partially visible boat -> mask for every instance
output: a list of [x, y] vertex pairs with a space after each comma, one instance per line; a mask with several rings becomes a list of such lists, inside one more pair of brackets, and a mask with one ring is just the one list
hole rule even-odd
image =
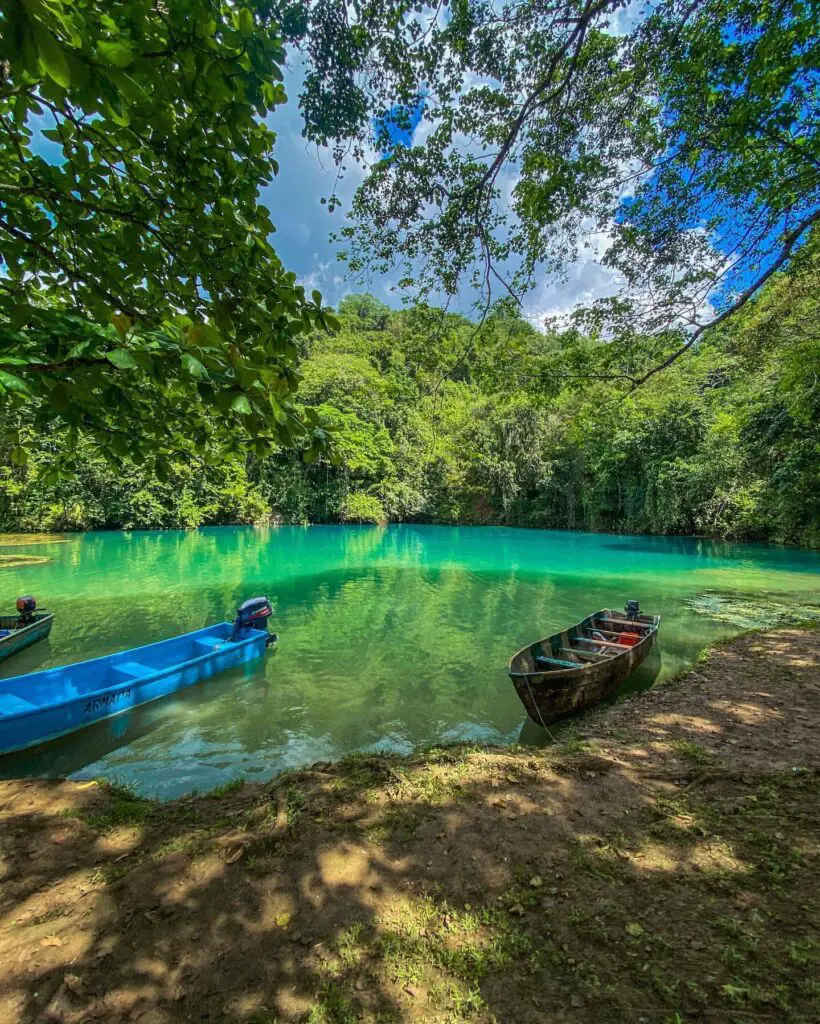
[[268, 598], [254, 598], [242, 604], [233, 623], [228, 621], [141, 647], [71, 665], [0, 680], [0, 754], [21, 750], [74, 731], [94, 722], [119, 714], [141, 704], [164, 697], [228, 669], [263, 656], [266, 647], [279, 639], [266, 628], [271, 609]]
[[641, 614], [637, 601], [629, 601], [623, 614], [606, 609], [593, 613], [575, 625], [522, 648], [509, 661], [509, 675], [529, 716], [536, 724], [544, 726], [577, 713], [611, 695], [620, 685], [645, 659], [656, 643], [661, 616]]
[[18, 612], [14, 615], [0, 616], [0, 662], [48, 636], [53, 625], [53, 614], [43, 609], [37, 611], [35, 598], [31, 596], [24, 596], [17, 599], [16, 606]]

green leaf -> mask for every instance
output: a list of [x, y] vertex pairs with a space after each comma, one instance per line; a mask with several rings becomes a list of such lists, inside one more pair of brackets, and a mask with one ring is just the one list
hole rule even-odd
[[63, 48], [47, 28], [42, 24], [35, 22], [33, 31], [39, 62], [42, 69], [53, 81], [63, 88], [68, 88], [71, 81], [70, 71]]
[[254, 21], [252, 12], [247, 8], [242, 7], [238, 12], [237, 23], [239, 31], [245, 36], [249, 36], [253, 33], [254, 27]]
[[242, 394], [239, 394], [233, 399], [230, 406], [231, 410], [246, 415], [252, 415], [252, 408], [246, 396]]
[[119, 68], [125, 68], [134, 62], [134, 52], [130, 45], [124, 40], [119, 40], [102, 40], [97, 43], [97, 51], [101, 58], [107, 63]]
[[181, 361], [184, 368], [190, 375], [199, 379], [207, 379], [209, 376], [208, 372], [204, 365], [195, 357], [188, 353], [183, 353]]
[[32, 310], [27, 302], [22, 301], [14, 304], [11, 315], [11, 322], [14, 328], [19, 329], [25, 326], [31, 318]]
[[27, 450], [21, 447], [14, 447], [11, 452], [11, 460], [13, 465], [20, 467], [25, 466], [29, 460], [29, 454]]
[[637, 938], [644, 934], [644, 929], [638, 922], [631, 922], [626, 925], [625, 928], [626, 933], [632, 937]]
[[131, 326], [131, 319], [126, 314], [118, 313], [112, 315], [111, 322], [122, 338], [125, 338], [126, 335]]
[[321, 294], [317, 289], [313, 289], [312, 293], [312, 299], [316, 305], [321, 307], [322, 302], [322, 298]]
[[0, 383], [6, 390], [28, 393], [29, 388], [25, 381], [18, 377], [5, 371], [0, 370]]
[[92, 343], [90, 340], [84, 340], [75, 344], [69, 351], [66, 356], [66, 360], [71, 360], [80, 356], [88, 350]]
[[130, 369], [137, 368], [138, 365], [131, 352], [123, 349], [116, 349], [106, 354], [106, 359], [119, 369]]

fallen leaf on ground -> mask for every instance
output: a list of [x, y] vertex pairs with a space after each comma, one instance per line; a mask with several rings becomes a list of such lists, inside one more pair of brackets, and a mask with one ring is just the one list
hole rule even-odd
[[40, 940], [40, 946], [45, 947], [58, 947], [63, 945], [63, 941], [58, 935], [49, 935]]

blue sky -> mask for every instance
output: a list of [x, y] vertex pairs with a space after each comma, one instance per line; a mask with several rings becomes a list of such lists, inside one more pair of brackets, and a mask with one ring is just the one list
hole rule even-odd
[[337, 260], [336, 249], [329, 241], [330, 232], [341, 229], [355, 189], [363, 179], [363, 172], [351, 161], [345, 176], [334, 190], [342, 201], [342, 208], [332, 213], [319, 201], [333, 192], [338, 171], [328, 150], [320, 150], [301, 136], [303, 121], [297, 104], [302, 70], [296, 65], [286, 72], [285, 84], [289, 102], [276, 110], [268, 122], [277, 133], [275, 153], [281, 169], [270, 185], [262, 190], [261, 200], [268, 206], [276, 231], [273, 242], [286, 268], [296, 273], [302, 285], [320, 290], [325, 301], [335, 306], [347, 292], [369, 290], [384, 301], [389, 301], [387, 282], [371, 281], [368, 286], [345, 281], [346, 268]]
[[[342, 227], [355, 190], [364, 177], [362, 170], [352, 162], [335, 192], [342, 199], [342, 207], [331, 214], [320, 199], [331, 194], [336, 178], [336, 169], [329, 151], [319, 151], [302, 137], [302, 121], [298, 106], [298, 96], [301, 79], [300, 68], [295, 64], [286, 73], [285, 84], [289, 99], [268, 121], [277, 132], [276, 156], [280, 166], [279, 174], [262, 193], [262, 201], [269, 207], [276, 230], [273, 241], [286, 267], [296, 273], [301, 283], [310, 288], [318, 288], [326, 302], [334, 306], [346, 293], [367, 291], [393, 307], [401, 306], [401, 296], [390, 289], [394, 278], [373, 275], [355, 280], [348, 279], [346, 266], [337, 260], [336, 248], [329, 240], [330, 233]], [[589, 256], [567, 269], [567, 280], [545, 279], [525, 301], [525, 312], [532, 317], [570, 312], [577, 302], [587, 302], [614, 291], [615, 276]], [[466, 295], [460, 303], [450, 305], [467, 313], [473, 297]], [[402, 127], [395, 133], [405, 145], [411, 141], [411, 134]], [[513, 170], [507, 176], [507, 187], [511, 189], [515, 176]], [[417, 125], [422, 112], [417, 110], [411, 119]], [[598, 235], [601, 246], [606, 239]]]

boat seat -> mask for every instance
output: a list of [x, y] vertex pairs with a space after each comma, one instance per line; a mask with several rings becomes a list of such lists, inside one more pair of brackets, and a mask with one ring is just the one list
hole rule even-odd
[[35, 709], [36, 705], [24, 699], [11, 694], [0, 694], [0, 716], [7, 715], [11, 715]]
[[194, 642], [194, 646], [195, 652], [198, 651], [200, 655], [213, 652], [217, 648], [222, 646], [228, 641], [224, 638], [215, 637], [214, 636], [197, 638]]
[[596, 663], [596, 659], [606, 660], [610, 660], [613, 655], [605, 654], [601, 654], [597, 652], [583, 650], [572, 648], [559, 648], [559, 653], [574, 654], [583, 659], [589, 659], [588, 664]]
[[119, 676], [122, 681], [126, 681], [143, 677], [152, 673], [155, 669], [135, 661], [124, 661], [111, 666], [111, 671]]
[[551, 665], [576, 669], [583, 666], [578, 662], [558, 659], [541, 655], [534, 658], [534, 663], [538, 669], [544, 666]]
[[630, 620], [615, 618], [596, 618], [595, 621], [606, 624], [613, 624], [630, 627], [640, 626], [646, 629], [650, 629], [654, 627], [654, 623], [635, 620]]
[[599, 640], [592, 638], [579, 636], [576, 638], [578, 642], [583, 642], [605, 647], [623, 650], [630, 650], [632, 646], [607, 641]]

